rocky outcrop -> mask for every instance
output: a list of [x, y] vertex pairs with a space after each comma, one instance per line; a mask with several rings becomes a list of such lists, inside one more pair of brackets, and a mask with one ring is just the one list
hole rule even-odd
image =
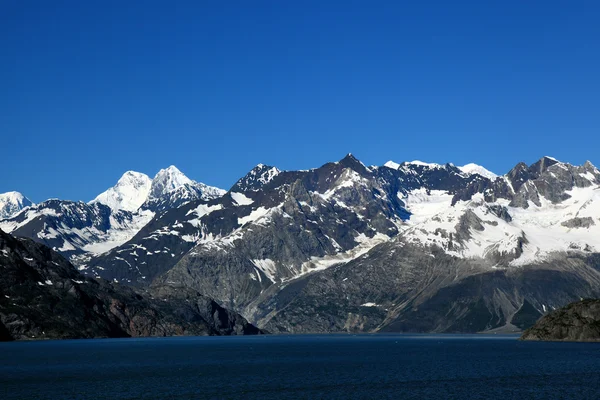
[[595, 225], [595, 224], [594, 220], [590, 217], [580, 218], [581, 217], [577, 217], [563, 222], [560, 224], [568, 228], [588, 228], [591, 226]]
[[572, 303], [547, 315], [542, 318], [533, 326], [525, 331], [521, 337], [521, 340], [555, 341], [591, 341], [595, 342], [600, 341], [600, 299], [587, 299], [578, 302]]
[[100, 280], [83, 277], [65, 258], [45, 246], [23, 238], [14, 238], [0, 231], [0, 340], [121, 337], [188, 335], [211, 335], [254, 334], [262, 332], [249, 324], [240, 315], [228, 312], [210, 299], [190, 290], [176, 294], [166, 291], [137, 293], [130, 288]]

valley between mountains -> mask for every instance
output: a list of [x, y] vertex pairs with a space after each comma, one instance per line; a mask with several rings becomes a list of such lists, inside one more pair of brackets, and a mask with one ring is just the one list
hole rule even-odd
[[[497, 175], [474, 163], [460, 167], [414, 161], [367, 167], [351, 154], [312, 170], [284, 171], [260, 163], [226, 191], [191, 180], [173, 166], [158, 172], [154, 179], [138, 172], [127, 171], [115, 185], [87, 203], [52, 199], [35, 205], [17, 191], [0, 195], [0, 229], [14, 237], [30, 239], [65, 256], [86, 278], [123, 287], [134, 293], [168, 293], [164, 301], [179, 305], [194, 293], [271, 333], [361, 332], [466, 332], [521, 331], [533, 325], [538, 318], [575, 300], [600, 297], [600, 171], [589, 162], [578, 167], [547, 156], [530, 165], [519, 163], [505, 175]], [[0, 316], [7, 317], [0, 306]]]

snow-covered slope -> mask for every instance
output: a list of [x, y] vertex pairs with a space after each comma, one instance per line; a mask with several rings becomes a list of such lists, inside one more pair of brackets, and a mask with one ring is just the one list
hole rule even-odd
[[154, 213], [148, 212], [133, 213], [125, 211], [115, 211], [100, 203], [88, 204], [81, 202], [77, 202], [57, 200], [48, 200], [36, 205], [28, 207], [12, 218], [0, 221], [0, 229], [13, 235], [29, 237], [50, 247], [68, 256], [76, 256], [85, 253], [102, 253], [129, 240], [144, 226], [152, 219]]
[[19, 192], [11, 191], [13, 192], [9, 192], [0, 194], [0, 219], [4, 219], [9, 218], [15, 215], [19, 212], [26, 207], [33, 205], [33, 203]]
[[494, 173], [479, 165], [472, 163], [470, 163], [460, 167], [457, 167], [462, 171], [467, 174], [478, 174], [489, 179], [493, 180], [498, 177], [498, 175]]
[[242, 192], [250, 190], [256, 191], [273, 180], [277, 176], [282, 172], [278, 168], [261, 164], [256, 165], [250, 172], [236, 182], [236, 183], [231, 189], [231, 191]]
[[[411, 217], [406, 223], [400, 235], [402, 241], [427, 247], [435, 245], [452, 255], [465, 258], [484, 258], [499, 264], [517, 266], [546, 260], [554, 253], [571, 251], [600, 252], [600, 172], [590, 163], [578, 167], [556, 161], [548, 166], [538, 176], [524, 182], [519, 189], [506, 198], [496, 198], [492, 201], [486, 201], [485, 196], [492, 196], [493, 189], [486, 189], [465, 200], [456, 201], [456, 197], [445, 191], [431, 191], [416, 189], [403, 198]], [[536, 169], [536, 163], [529, 170]]]
[[5, 201], [8, 218], [0, 221], [0, 229], [18, 236], [29, 237], [69, 256], [76, 262], [91, 255], [104, 253], [130, 240], [147, 224], [153, 219], [157, 212], [177, 207], [195, 200], [206, 200], [221, 196], [226, 191], [195, 182], [188, 178], [175, 167], [160, 170], [153, 180], [143, 173], [128, 171], [121, 177], [115, 186], [107, 190], [88, 203], [67, 201], [54, 199], [21, 209], [32, 204], [19, 193], [10, 193], [0, 198]]
[[109, 206], [113, 211], [122, 210], [133, 212], [140, 208], [142, 204], [146, 201], [149, 195], [152, 181], [148, 176], [142, 173], [131, 171], [127, 171], [119, 180], [115, 186], [100, 194], [93, 200], [89, 203], [100, 203]]
[[194, 182], [186, 176], [178, 169], [172, 165], [165, 169], [161, 169], [156, 175], [152, 181], [148, 199], [150, 201], [161, 198], [164, 195], [184, 185]]
[[148, 196], [141, 209], [148, 209], [154, 211], [163, 211], [167, 209], [179, 207], [191, 201], [200, 200], [208, 200], [222, 196], [227, 191], [215, 187], [209, 186], [203, 183], [193, 181], [186, 176], [178, 169], [174, 166], [160, 170], [153, 179]]
[[99, 203], [109, 206], [114, 211], [121, 210], [135, 212], [139, 210], [162, 211], [169, 208], [178, 207], [188, 202], [201, 199], [207, 200], [221, 196], [226, 192], [224, 190], [193, 181], [186, 176], [173, 165], [158, 172], [153, 179], [142, 173], [131, 171], [126, 172], [119, 180], [116, 185], [96, 197], [90, 204]]

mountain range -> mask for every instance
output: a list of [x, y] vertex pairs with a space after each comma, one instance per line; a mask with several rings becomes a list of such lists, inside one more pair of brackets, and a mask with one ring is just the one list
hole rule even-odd
[[152, 179], [143, 174], [129, 171], [112, 187], [88, 203], [54, 200], [33, 204], [14, 194], [0, 198], [4, 217], [0, 222], [0, 229], [15, 236], [26, 237], [50, 247], [66, 256], [85, 275], [128, 285], [137, 290], [168, 291], [175, 294], [195, 291], [238, 313], [260, 327], [273, 332], [457, 332], [514, 331], [528, 328], [541, 316], [572, 301], [600, 295], [600, 171], [589, 162], [578, 167], [547, 156], [530, 165], [520, 163], [500, 177], [475, 163], [460, 167], [415, 161], [398, 163], [390, 161], [381, 166], [366, 166], [349, 153], [344, 159], [305, 171], [283, 171], [260, 163], [226, 191], [192, 181], [173, 166], [161, 171]]

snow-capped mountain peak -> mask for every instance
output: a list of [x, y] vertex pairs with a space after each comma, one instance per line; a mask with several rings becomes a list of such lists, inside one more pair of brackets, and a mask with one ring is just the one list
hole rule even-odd
[[26, 207], [33, 205], [31, 201], [20, 193], [15, 191], [11, 191], [6, 193], [0, 194], [0, 219], [4, 219], [9, 218], [15, 215], [19, 212]]
[[395, 162], [390, 160], [384, 164], [384, 166], [395, 170], [399, 169], [400, 166], [401, 165]]
[[145, 202], [149, 194], [152, 181], [146, 174], [133, 171], [127, 171], [119, 180], [116, 185], [99, 195], [89, 203], [100, 203], [106, 205], [116, 211], [118, 210], [135, 211]]
[[281, 173], [279, 169], [275, 167], [267, 165], [261, 163], [257, 165], [247, 174], [239, 180], [231, 189], [231, 191], [244, 192], [248, 190], [257, 190], [268, 183]]
[[478, 174], [491, 180], [497, 179], [498, 175], [494, 173], [479, 165], [472, 163], [470, 163], [463, 166], [459, 167], [458, 167], [462, 172], [469, 175]]
[[178, 168], [172, 165], [165, 169], [161, 169], [156, 175], [152, 181], [148, 199], [150, 200], [157, 199], [169, 192], [187, 184], [193, 184], [194, 182], [182, 173]]

